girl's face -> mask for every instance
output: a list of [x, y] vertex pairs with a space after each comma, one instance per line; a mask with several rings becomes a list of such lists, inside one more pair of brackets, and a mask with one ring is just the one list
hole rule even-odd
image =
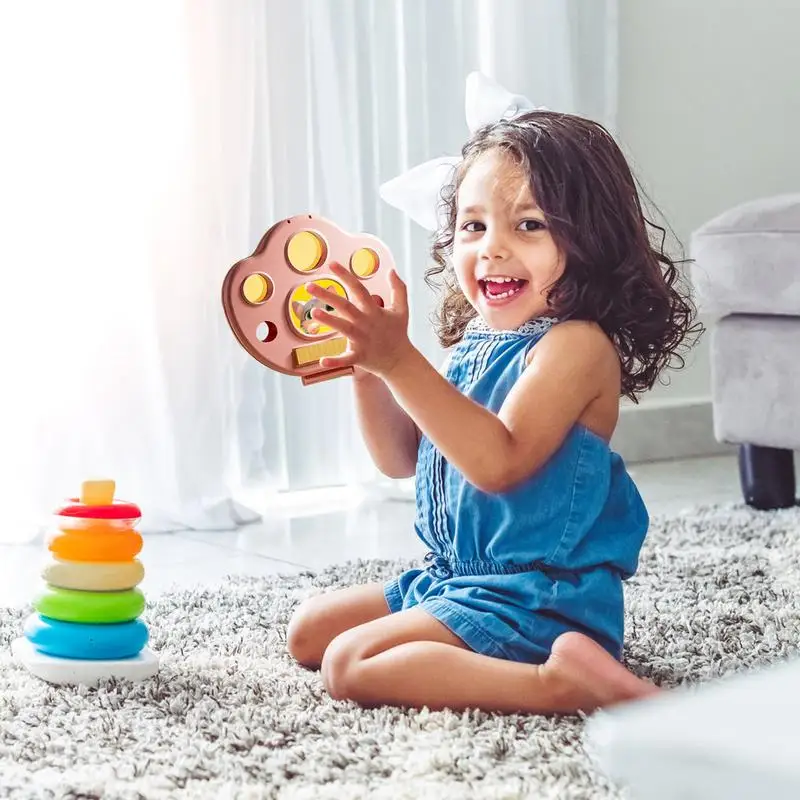
[[453, 262], [458, 282], [466, 298], [490, 327], [501, 330], [515, 329], [527, 321], [547, 312], [546, 293], [563, 272], [565, 261], [546, 226], [543, 212], [537, 207], [524, 172], [510, 157], [497, 150], [490, 150], [477, 158], [464, 177], [458, 191], [456, 227], [453, 248]]

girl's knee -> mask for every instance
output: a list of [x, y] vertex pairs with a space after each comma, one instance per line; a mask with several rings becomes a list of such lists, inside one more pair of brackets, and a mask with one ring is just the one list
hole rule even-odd
[[346, 631], [333, 639], [327, 648], [322, 658], [321, 669], [321, 674], [325, 688], [331, 697], [336, 700], [356, 699], [356, 681], [355, 676], [357, 664], [362, 657], [350, 631]]
[[290, 655], [299, 663], [307, 668], [314, 669], [320, 667], [322, 655], [320, 649], [319, 624], [322, 608], [319, 597], [312, 597], [303, 601], [294, 612], [287, 629], [287, 649]]

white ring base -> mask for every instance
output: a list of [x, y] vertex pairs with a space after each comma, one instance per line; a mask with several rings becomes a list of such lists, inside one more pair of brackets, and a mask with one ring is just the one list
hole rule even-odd
[[12, 642], [11, 648], [12, 654], [31, 674], [49, 683], [60, 685], [94, 685], [100, 681], [112, 677], [138, 681], [144, 680], [156, 674], [159, 668], [159, 657], [146, 646], [137, 656], [128, 659], [106, 660], [83, 660], [62, 658], [41, 653], [23, 636]]

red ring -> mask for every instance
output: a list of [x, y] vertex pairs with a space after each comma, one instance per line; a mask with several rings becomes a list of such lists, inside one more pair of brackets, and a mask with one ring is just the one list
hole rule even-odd
[[56, 515], [61, 516], [77, 518], [114, 520], [141, 519], [141, 509], [135, 504], [122, 501], [116, 501], [111, 505], [102, 505], [92, 506], [80, 503], [78, 498], [70, 498], [69, 504], [63, 506], [56, 511]]

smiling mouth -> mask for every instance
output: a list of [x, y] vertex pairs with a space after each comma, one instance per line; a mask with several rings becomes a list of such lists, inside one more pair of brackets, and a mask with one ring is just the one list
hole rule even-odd
[[493, 279], [479, 279], [478, 283], [484, 297], [491, 302], [495, 302], [507, 300], [514, 297], [520, 293], [529, 282], [523, 279], [504, 277]]

